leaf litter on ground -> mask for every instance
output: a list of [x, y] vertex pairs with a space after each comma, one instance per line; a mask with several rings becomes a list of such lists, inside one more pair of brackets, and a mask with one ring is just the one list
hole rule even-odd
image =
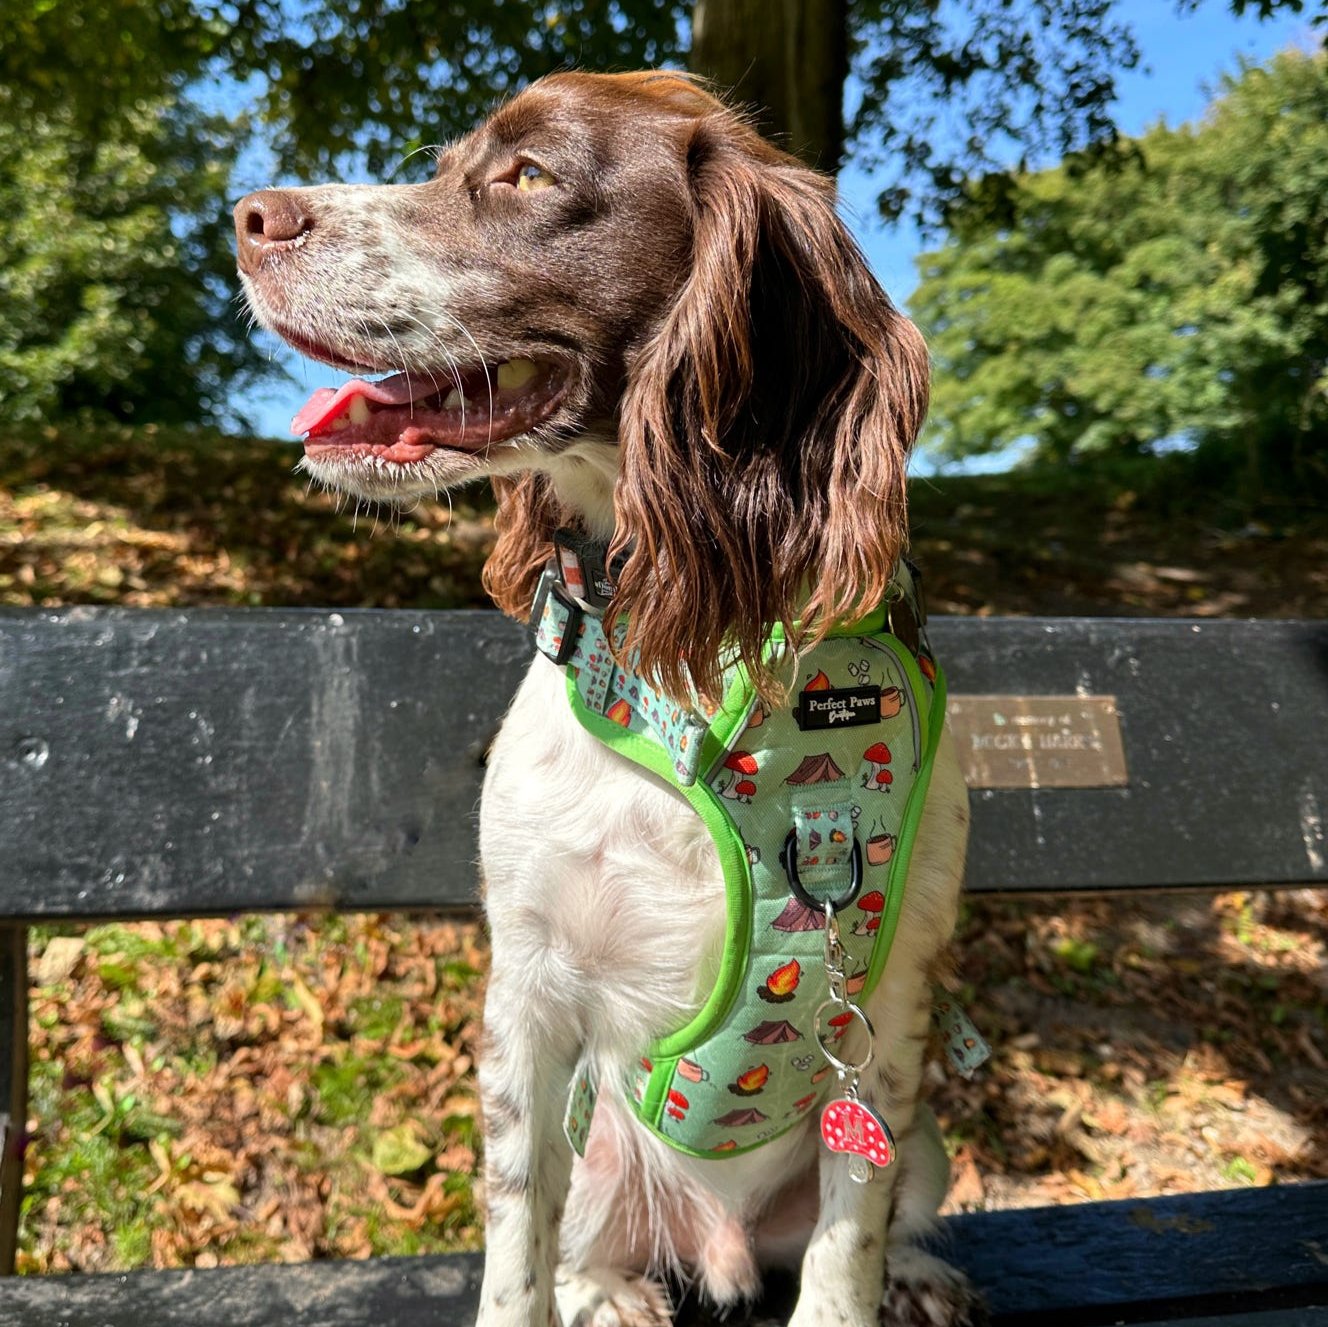
[[[480, 927], [407, 916], [279, 916], [32, 931], [32, 1093], [19, 1266], [29, 1272], [189, 1266], [471, 1248], [480, 1240], [474, 1064], [487, 953]], [[1320, 892], [1242, 892], [1129, 900], [968, 900], [957, 944], [964, 1000], [995, 1049], [991, 1063], [970, 1083], [929, 1062], [929, 1087], [954, 1160], [947, 1211], [1127, 1197], [1328, 1176], [1328, 902]], [[343, 512], [291, 473], [291, 451], [268, 442], [162, 430], [44, 431], [8, 438], [0, 459], [0, 604], [55, 606], [68, 603], [471, 607], [485, 604], [477, 578], [493, 537], [485, 499], [400, 513]], [[1128, 476], [1065, 472], [914, 481], [914, 543], [935, 612], [1328, 616], [1328, 518], [1321, 507], [1271, 499], [1258, 506], [1194, 487], [1181, 466], [1151, 462]]]

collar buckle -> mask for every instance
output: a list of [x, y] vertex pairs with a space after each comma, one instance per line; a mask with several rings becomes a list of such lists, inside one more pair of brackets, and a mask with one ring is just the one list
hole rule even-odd
[[536, 648], [556, 665], [563, 666], [572, 659], [578, 643], [585, 614], [584, 609], [565, 589], [553, 567], [547, 567], [539, 579], [528, 626], [534, 632]]
[[616, 576], [621, 572], [623, 558], [615, 559], [612, 566], [607, 565], [607, 545], [589, 536], [561, 527], [553, 535], [555, 559], [562, 582], [570, 596], [584, 608], [600, 615], [610, 605], [616, 589]]

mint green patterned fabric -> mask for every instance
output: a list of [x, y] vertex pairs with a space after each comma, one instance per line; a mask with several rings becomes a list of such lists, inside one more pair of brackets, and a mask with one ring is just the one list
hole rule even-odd
[[[813, 1014], [829, 993], [823, 964], [824, 914], [795, 899], [779, 856], [790, 835], [804, 889], [817, 900], [841, 896], [848, 884], [855, 841], [863, 862], [861, 891], [839, 917], [853, 996], [861, 1001], [876, 983], [888, 956], [944, 710], [944, 681], [924, 645], [916, 657], [886, 629], [879, 611], [850, 633], [836, 634], [802, 657], [787, 702], [774, 710], [759, 702], [746, 676], [732, 669], [721, 706], [691, 710], [663, 701], [628, 668], [613, 661], [597, 618], [585, 617], [568, 669], [568, 700], [581, 724], [607, 744], [675, 785], [708, 823], [724, 869], [729, 912], [725, 955], [715, 990], [689, 1025], [646, 1048], [625, 1089], [641, 1121], [675, 1147], [696, 1156], [719, 1157], [745, 1151], [791, 1128], [822, 1100], [836, 1078], [814, 1040]], [[849, 694], [871, 697], [879, 691], [879, 720], [848, 726]], [[821, 699], [843, 722], [805, 730], [797, 723], [799, 706], [813, 712]], [[548, 643], [569, 627], [559, 605], [538, 624]]]

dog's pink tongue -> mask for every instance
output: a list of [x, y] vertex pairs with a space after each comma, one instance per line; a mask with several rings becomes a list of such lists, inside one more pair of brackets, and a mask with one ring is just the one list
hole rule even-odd
[[357, 397], [364, 397], [379, 404], [390, 406], [405, 405], [438, 392], [438, 383], [431, 377], [416, 377], [403, 372], [375, 382], [353, 379], [336, 389], [327, 387], [316, 389], [292, 420], [290, 427], [293, 434], [317, 433], [350, 409], [351, 402]]

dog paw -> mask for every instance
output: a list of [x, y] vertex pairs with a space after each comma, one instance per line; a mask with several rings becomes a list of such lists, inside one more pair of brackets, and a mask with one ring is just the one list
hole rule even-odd
[[972, 1289], [964, 1275], [940, 1259], [912, 1248], [892, 1248], [889, 1257], [887, 1282], [879, 1320], [882, 1327], [984, 1327], [988, 1319], [982, 1300]]
[[623, 1274], [606, 1269], [592, 1269], [579, 1272], [559, 1272], [555, 1291], [562, 1327], [671, 1327], [672, 1309], [666, 1292], [656, 1283], [640, 1276]]

